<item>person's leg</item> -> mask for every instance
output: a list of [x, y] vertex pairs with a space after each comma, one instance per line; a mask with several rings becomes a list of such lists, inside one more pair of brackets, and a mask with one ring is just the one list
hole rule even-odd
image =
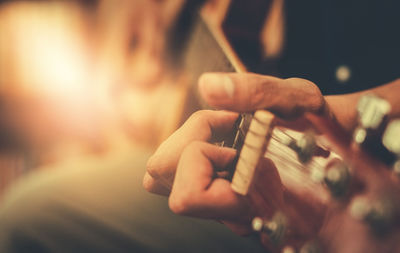
[[169, 211], [166, 198], [161, 197], [148, 193], [143, 189], [141, 183], [147, 155], [137, 152], [137, 154], [132, 154], [108, 161], [96, 161], [75, 163], [71, 162], [71, 166], [78, 166], [81, 168], [61, 168], [51, 171], [47, 171], [35, 174], [23, 180], [11, 190], [0, 208], [0, 252], [260, 252], [264, 250], [256, 241], [236, 236], [223, 225], [213, 221], [197, 220], [176, 216]]

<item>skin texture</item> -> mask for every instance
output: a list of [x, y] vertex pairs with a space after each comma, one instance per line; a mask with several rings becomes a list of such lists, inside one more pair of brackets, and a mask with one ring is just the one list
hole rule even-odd
[[[201, 111], [196, 113], [179, 129], [162, 144], [148, 162], [146, 175], [144, 181], [144, 186], [148, 191], [159, 194], [169, 195], [169, 204], [172, 211], [178, 214], [204, 218], [223, 220], [233, 231], [239, 234], [246, 234], [249, 230], [250, 217], [254, 217], [255, 212], [248, 200], [233, 192], [228, 181], [217, 176], [216, 170], [228, 164], [233, 158], [233, 151], [225, 148], [217, 147], [208, 143], [212, 139], [213, 133], [221, 133], [229, 129], [236, 118], [236, 114], [224, 111]], [[300, 78], [281, 79], [274, 77], [251, 74], [209, 73], [202, 75], [199, 81], [199, 91], [204, 100], [215, 108], [238, 112], [249, 112], [259, 109], [267, 109], [286, 121], [289, 128], [291, 121], [296, 123], [295, 129], [299, 127], [299, 123], [310, 124], [309, 115], [313, 115], [326, 120], [335, 121], [346, 131], [350, 132], [356, 125], [356, 104], [359, 97], [368, 92], [372, 92], [386, 99], [393, 105], [390, 118], [398, 116], [400, 111], [400, 106], [397, 101], [400, 93], [400, 81], [398, 80], [373, 90], [345, 95], [324, 97], [314, 83]], [[275, 182], [268, 184], [268, 195], [258, 196], [265, 198], [264, 211], [271, 215], [277, 210], [284, 210], [292, 221], [298, 234], [295, 239], [300, 245], [299, 238], [310, 238], [318, 232], [321, 223], [317, 222], [311, 223], [299, 218], [304, 214], [309, 216], [311, 221], [323, 217], [324, 210], [313, 203], [309, 203], [307, 196], [294, 196], [284, 188], [280, 181], [279, 176], [272, 162], [261, 160], [259, 165], [270, 170], [263, 182]], [[303, 210], [296, 209], [293, 205], [299, 205], [304, 206]]]
[[218, 140], [218, 136], [223, 136], [222, 132], [227, 132], [232, 129], [232, 126], [238, 116], [237, 113], [222, 111], [215, 112], [213, 111], [200, 111], [193, 114], [181, 128], [179, 129], [165, 141], [160, 146], [152, 157], [148, 160], [147, 167], [147, 171], [143, 183], [145, 188], [151, 192], [164, 195], [168, 195], [172, 186], [174, 176], [177, 165], [183, 151], [191, 142], [198, 141], [207, 142], [212, 140], [210, 139]]

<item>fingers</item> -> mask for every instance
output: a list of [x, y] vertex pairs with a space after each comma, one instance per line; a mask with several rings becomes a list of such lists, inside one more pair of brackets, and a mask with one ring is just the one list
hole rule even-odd
[[249, 210], [247, 201], [244, 197], [237, 194], [231, 189], [230, 182], [221, 178], [215, 178], [215, 172], [214, 167], [222, 167], [227, 165], [235, 156], [235, 151], [231, 149], [217, 146], [202, 142], [192, 142], [184, 151], [178, 165], [176, 176], [171, 194], [169, 200], [169, 204], [172, 211], [178, 214], [186, 215], [205, 218], [222, 219], [236, 218], [241, 216]]
[[158, 183], [147, 171], [143, 179], [143, 187], [149, 191], [150, 192], [165, 196], [168, 196], [170, 192], [170, 189], [166, 187], [162, 184]]
[[212, 106], [217, 108], [231, 110], [241, 112], [247, 112], [259, 109], [267, 109], [285, 118], [292, 118], [300, 115], [304, 112], [313, 112], [317, 113], [323, 110], [325, 104], [324, 99], [317, 86], [313, 83], [304, 79], [297, 78], [283, 79], [270, 76], [261, 75], [248, 73], [244, 74], [234, 73], [206, 73], [201, 76], [199, 80], [199, 90], [203, 98]]
[[159, 190], [161, 184], [162, 188], [171, 189], [177, 165], [183, 149], [190, 143], [197, 140], [202, 141], [208, 141], [216, 134], [229, 132], [238, 116], [237, 113], [222, 111], [200, 111], [195, 113], [187, 120], [183, 126], [179, 129], [165, 141], [162, 143], [155, 153], [149, 160], [147, 164], [147, 170], [148, 176], [151, 176], [152, 180], [151, 182], [147, 177], [148, 182], [143, 185], [148, 191], [161, 194], [166, 193]]

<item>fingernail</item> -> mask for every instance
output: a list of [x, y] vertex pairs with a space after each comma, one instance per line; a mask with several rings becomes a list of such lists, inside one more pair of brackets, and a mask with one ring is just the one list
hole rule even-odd
[[231, 79], [231, 78], [224, 74], [220, 74], [208, 73], [202, 75], [199, 81], [199, 84], [205, 93], [205, 95], [209, 96], [215, 99], [218, 98], [232, 98], [234, 94], [234, 88], [235, 90], [234, 84]]

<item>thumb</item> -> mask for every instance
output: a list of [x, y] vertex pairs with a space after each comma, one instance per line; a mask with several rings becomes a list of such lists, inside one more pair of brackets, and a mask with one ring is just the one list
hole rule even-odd
[[312, 112], [316, 113], [324, 111], [325, 101], [318, 87], [313, 83], [307, 80], [299, 78], [282, 79], [270, 76], [247, 73], [204, 73], [199, 80], [199, 91], [204, 100], [210, 105], [219, 109], [225, 109], [240, 112], [247, 112], [254, 111], [258, 109], [267, 109], [285, 118], [297, 117], [306, 112]]

